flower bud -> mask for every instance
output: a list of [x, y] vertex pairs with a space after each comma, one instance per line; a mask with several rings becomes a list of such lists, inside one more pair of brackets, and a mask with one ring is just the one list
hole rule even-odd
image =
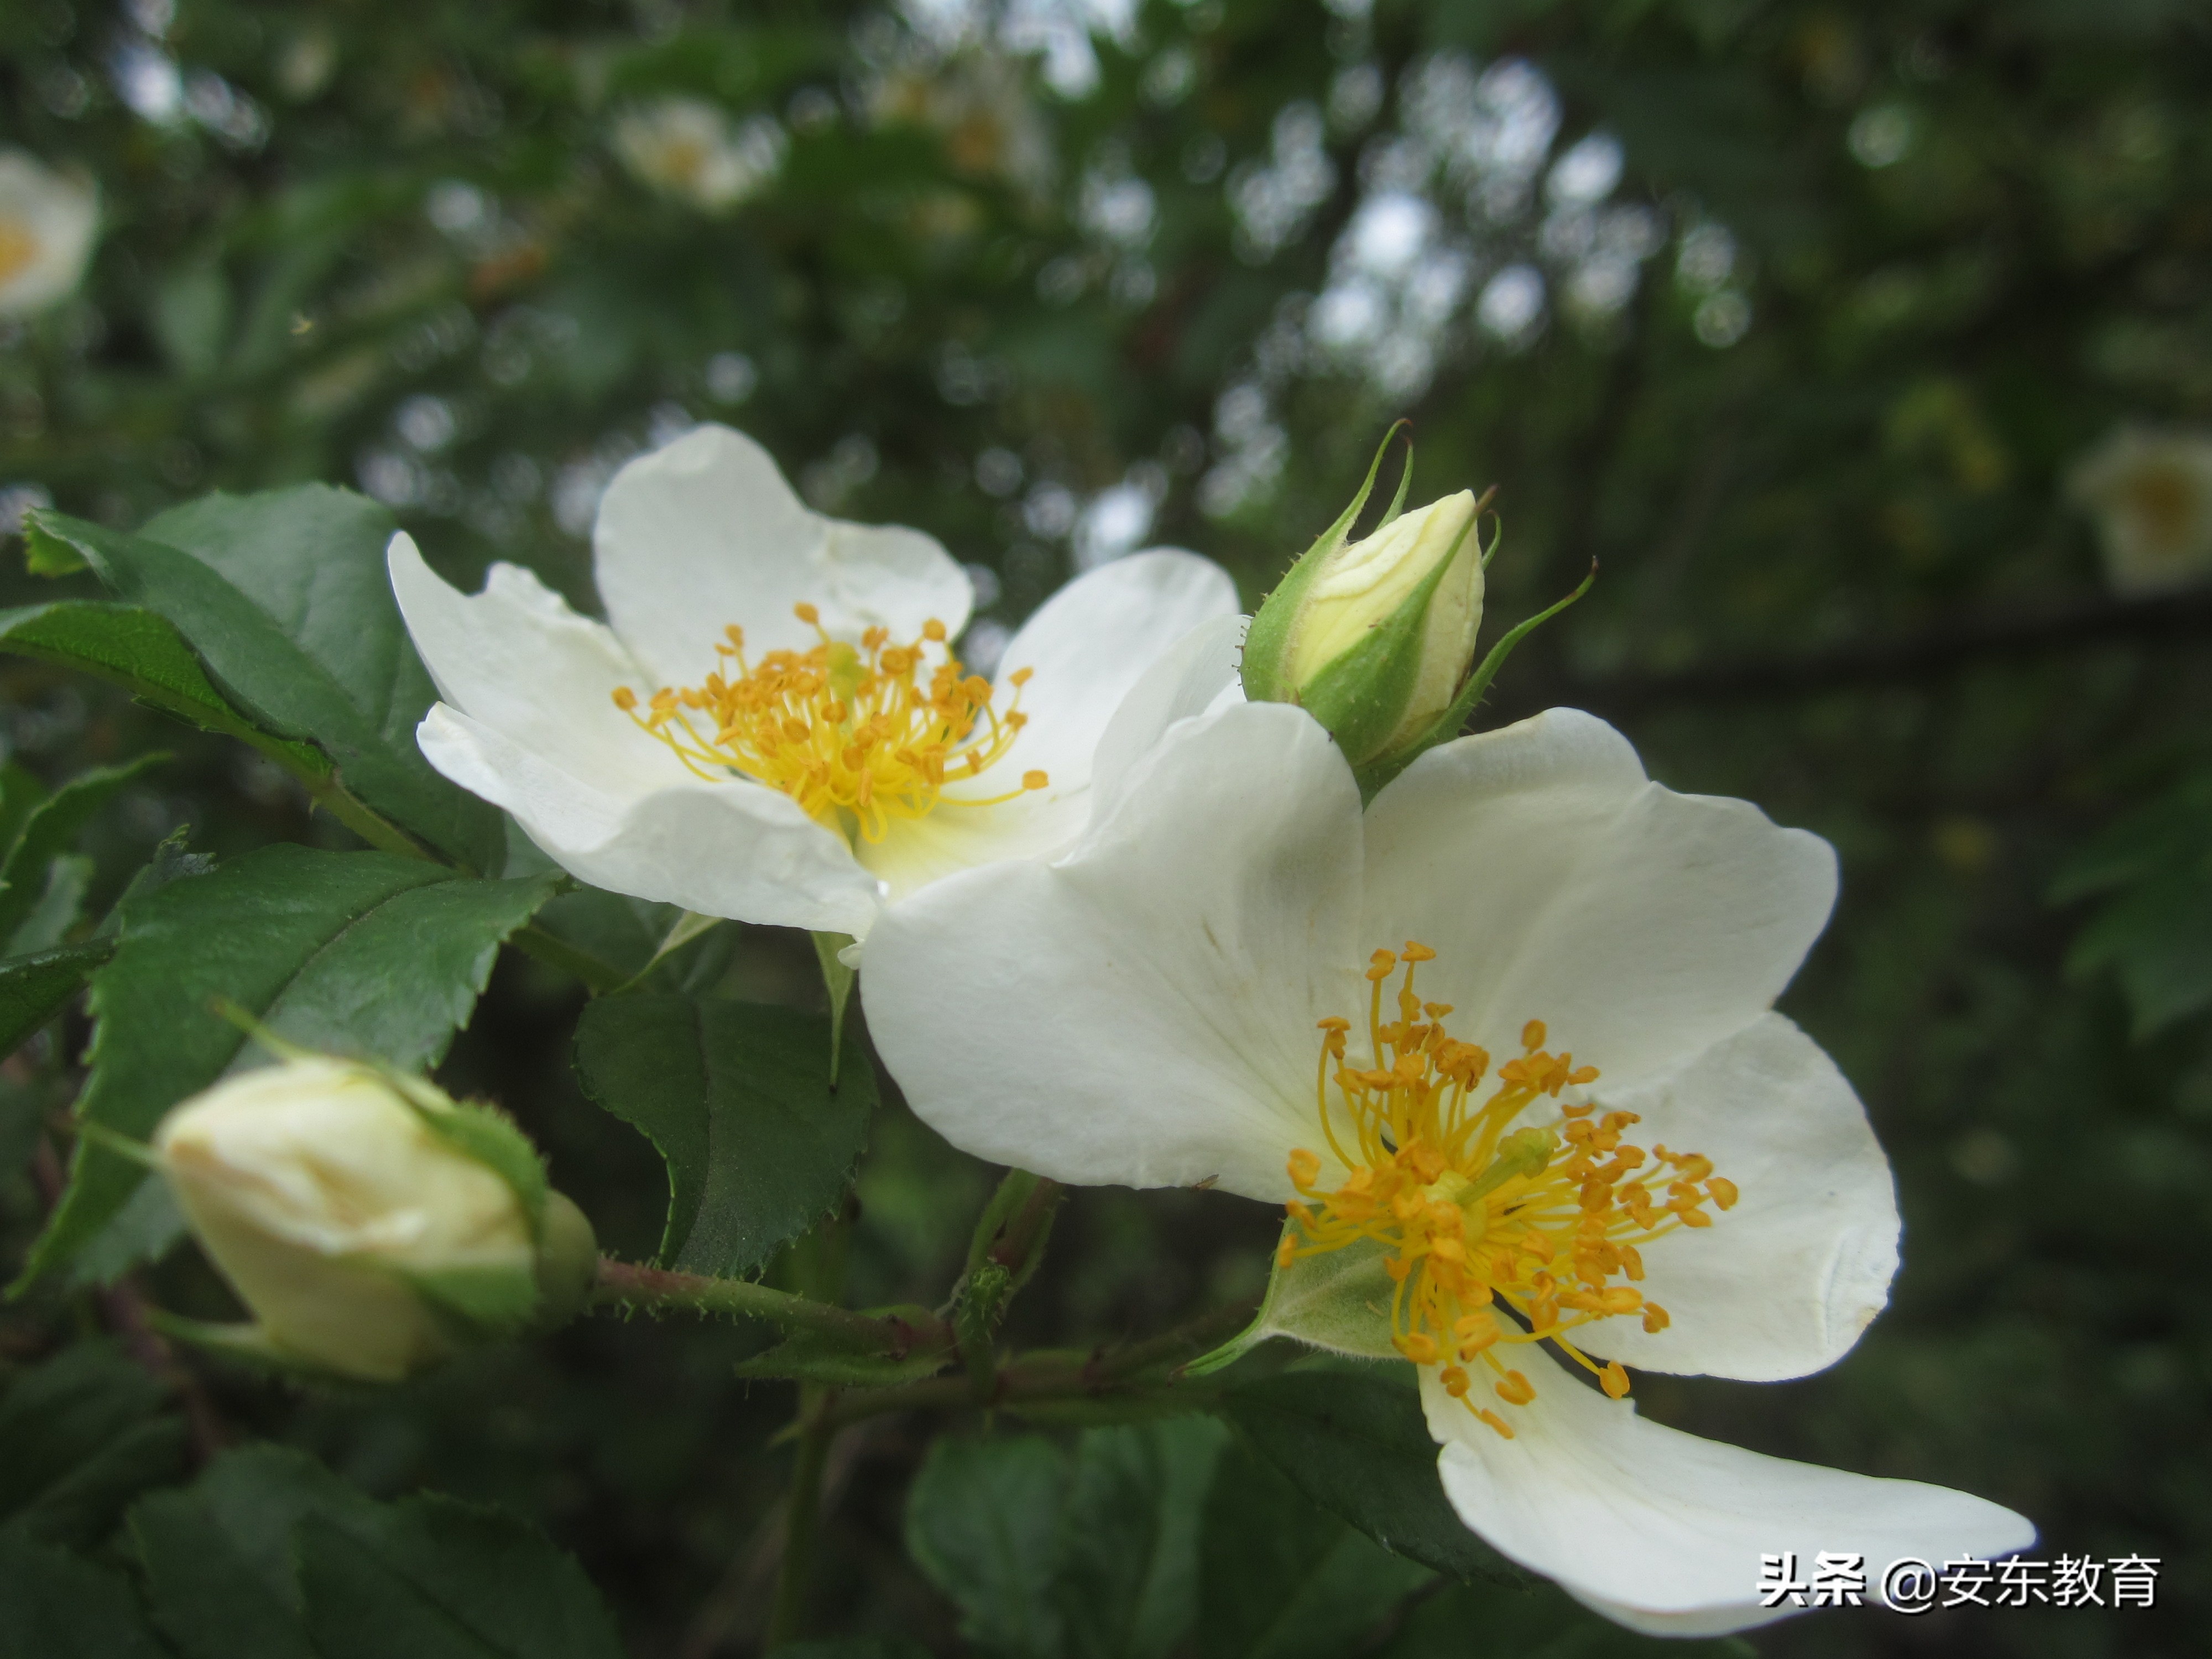
[[1469, 670], [1482, 610], [1484, 570], [1474, 526], [1480, 505], [1469, 491], [1460, 492], [1413, 512], [1395, 514], [1364, 540], [1347, 544], [1344, 538], [1373, 483], [1370, 481], [1342, 519], [1300, 560], [1254, 618], [1243, 662], [1247, 696], [1299, 704], [1328, 728], [1355, 769], [1386, 761], [1394, 751], [1427, 735], [1451, 707]]
[[306, 1055], [228, 1079], [171, 1111], [153, 1139], [159, 1163], [195, 1236], [255, 1317], [257, 1344], [282, 1359], [362, 1380], [395, 1381], [475, 1342], [516, 1334], [549, 1312], [575, 1312], [593, 1268], [590, 1225], [566, 1199], [548, 1190], [536, 1152], [514, 1125], [487, 1108], [455, 1103], [428, 1085], [367, 1065]]

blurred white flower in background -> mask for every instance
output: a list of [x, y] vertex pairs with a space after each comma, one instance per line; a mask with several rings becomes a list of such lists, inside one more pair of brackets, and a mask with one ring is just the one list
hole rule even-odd
[[738, 124], [718, 106], [690, 96], [669, 95], [632, 107], [616, 118], [611, 137], [613, 149], [627, 170], [641, 183], [710, 213], [726, 210], [759, 193], [779, 170], [787, 143], [781, 128], [772, 118], [759, 115]]
[[27, 316], [46, 309], [74, 292], [81, 281], [93, 246], [99, 217], [99, 190], [88, 177], [54, 170], [21, 149], [0, 149], [0, 318]]
[[2092, 514], [2104, 556], [2107, 581], [2121, 595], [2148, 594], [2191, 586], [2212, 576], [2212, 430], [2130, 426], [2118, 428], [2075, 464], [2067, 480], [2068, 494]]

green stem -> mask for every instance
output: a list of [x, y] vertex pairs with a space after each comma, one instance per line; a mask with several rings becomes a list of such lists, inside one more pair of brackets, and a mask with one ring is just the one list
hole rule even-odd
[[892, 1412], [957, 1410], [1088, 1400], [1144, 1401], [1176, 1396], [1195, 1407], [1218, 1392], [1218, 1383], [1180, 1376], [1175, 1367], [1206, 1352], [1250, 1322], [1255, 1305], [1241, 1304], [1216, 1309], [1151, 1339], [1084, 1358], [1049, 1356], [1019, 1357], [994, 1370], [989, 1399], [978, 1400], [970, 1375], [948, 1375], [892, 1387], [845, 1389], [826, 1410], [829, 1421], [838, 1427]]
[[535, 923], [530, 923], [510, 936], [509, 943], [532, 957], [575, 977], [596, 996], [620, 990], [630, 982], [629, 977], [603, 960], [562, 939]]
[[784, 1545], [763, 1650], [768, 1652], [805, 1634], [819, 1535], [823, 1484], [829, 1448], [837, 1426], [830, 1410], [836, 1394], [816, 1385], [805, 1385], [801, 1389], [800, 1430], [787, 1510]]
[[899, 1321], [879, 1318], [748, 1280], [698, 1275], [601, 1258], [592, 1299], [596, 1307], [757, 1317], [789, 1330], [817, 1333], [887, 1352], [914, 1346], [918, 1335], [950, 1346], [949, 1332], [917, 1333]]

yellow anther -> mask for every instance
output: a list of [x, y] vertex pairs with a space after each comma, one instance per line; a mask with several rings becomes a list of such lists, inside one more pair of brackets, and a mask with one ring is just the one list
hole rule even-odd
[[1503, 1437], [1510, 1441], [1516, 1437], [1515, 1431], [1493, 1412], [1485, 1408], [1474, 1410], [1476, 1417]]
[[1730, 1210], [1739, 1200], [1740, 1193], [1736, 1184], [1724, 1176], [1711, 1176], [1705, 1183], [1710, 1195], [1717, 1206], [1723, 1211]]
[[[981, 799], [945, 796], [946, 778], [978, 776], [1006, 756], [1025, 721], [1016, 695], [1004, 710], [993, 709], [993, 688], [949, 659], [927, 667], [922, 647], [944, 642], [948, 630], [933, 620], [911, 644], [895, 644], [881, 625], [866, 629], [859, 647], [823, 632], [817, 606], [800, 603], [793, 613], [816, 630], [820, 642], [805, 652], [777, 650], [752, 663], [745, 657], [742, 629], [728, 626], [714, 648], [720, 665], [696, 686], [653, 693], [649, 715], [641, 718], [628, 687], [616, 694], [615, 702], [699, 775], [712, 780], [742, 773], [792, 796], [817, 820], [863, 842], [880, 842], [891, 821], [921, 817], [939, 807], [993, 805], [1048, 784], [1048, 774], [1035, 769], [1021, 775], [1020, 787]], [[1025, 671], [1009, 677], [1017, 689], [1030, 677]]]
[[1643, 1327], [1647, 1334], [1656, 1334], [1671, 1325], [1671, 1318], [1667, 1310], [1657, 1304], [1646, 1302], [1643, 1310]]
[[1439, 1381], [1448, 1395], [1455, 1399], [1464, 1399], [1469, 1392], [1470, 1380], [1467, 1372], [1458, 1365], [1450, 1365], [1443, 1368], [1439, 1374]]
[[1619, 1400], [1626, 1396], [1630, 1389], [1630, 1382], [1626, 1373], [1618, 1362], [1608, 1362], [1599, 1374], [1599, 1381], [1603, 1390], [1611, 1399]]
[[1009, 683], [1014, 689], [1018, 690], [1026, 684], [1033, 676], [1035, 671], [1031, 667], [1024, 666], [1012, 672], [1009, 678]]
[[[1597, 1070], [1545, 1049], [1545, 1023], [1530, 1020], [1522, 1033], [1523, 1054], [1498, 1067], [1486, 1098], [1476, 1089], [1490, 1073], [1490, 1054], [1447, 1033], [1448, 1005], [1420, 1002], [1411, 984], [1415, 968], [1435, 954], [1414, 940], [1401, 951], [1376, 951], [1365, 970], [1372, 987], [1361, 1065], [1345, 1065], [1352, 1022], [1340, 1016], [1320, 1020], [1316, 1103], [1320, 1131], [1345, 1174], [1334, 1191], [1321, 1188], [1322, 1158], [1302, 1148], [1289, 1167], [1299, 1200], [1291, 1206], [1285, 1264], [1364, 1240], [1383, 1247], [1383, 1267], [1394, 1285], [1390, 1329], [1395, 1347], [1417, 1364], [1461, 1367], [1479, 1358], [1504, 1377], [1498, 1397], [1514, 1406], [1534, 1399], [1534, 1385], [1496, 1357], [1516, 1344], [1550, 1340], [1619, 1395], [1629, 1386], [1625, 1370], [1607, 1371], [1574, 1346], [1573, 1332], [1595, 1321], [1640, 1315], [1648, 1332], [1665, 1330], [1668, 1317], [1632, 1286], [1645, 1278], [1638, 1246], [1676, 1227], [1712, 1224], [1702, 1206], [1735, 1195], [1697, 1154], [1662, 1154], [1658, 1182], [1643, 1172], [1652, 1158], [1622, 1137], [1638, 1120], [1635, 1113], [1556, 1100], [1562, 1088], [1596, 1080]], [[1508, 1437], [1511, 1428], [1466, 1398], [1466, 1407]]]
[[635, 692], [625, 685], [616, 689], [612, 694], [612, 701], [617, 708], [627, 713], [634, 710], [639, 705]]

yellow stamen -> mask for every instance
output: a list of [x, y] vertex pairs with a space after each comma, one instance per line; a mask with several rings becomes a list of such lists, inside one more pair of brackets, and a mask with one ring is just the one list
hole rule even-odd
[[1028, 720], [1018, 705], [1028, 668], [1008, 676], [1014, 693], [1004, 710], [994, 708], [992, 686], [944, 653], [932, 667], [925, 647], [942, 646], [949, 632], [933, 618], [910, 645], [894, 644], [881, 626], [865, 631], [859, 647], [830, 638], [814, 605], [799, 604], [793, 613], [817, 633], [818, 643], [805, 652], [771, 651], [756, 665], [746, 657], [744, 630], [732, 624], [715, 647], [719, 666], [696, 687], [654, 690], [641, 708], [638, 693], [626, 685], [614, 690], [613, 702], [646, 732], [665, 744], [696, 775], [711, 780], [741, 773], [793, 797], [814, 819], [869, 843], [881, 842], [893, 820], [919, 818], [939, 808], [993, 805], [1049, 786], [1042, 769], [1024, 771], [1018, 788], [981, 799], [946, 794], [947, 780], [980, 775], [1007, 754]]
[[[1346, 1062], [1351, 1021], [1335, 1017], [1318, 1022], [1321, 1041], [1315, 1096], [1321, 1137], [1345, 1174], [1334, 1190], [1322, 1188], [1322, 1156], [1301, 1147], [1287, 1161], [1296, 1200], [1277, 1259], [1282, 1266], [1364, 1239], [1387, 1247], [1384, 1266], [1395, 1287], [1390, 1316], [1394, 1346], [1416, 1364], [1443, 1364], [1443, 1386], [1497, 1433], [1514, 1437], [1507, 1421], [1474, 1402], [1464, 1365], [1488, 1365], [1498, 1400], [1517, 1407], [1534, 1399], [1534, 1385], [1498, 1358], [1516, 1345], [1547, 1341], [1587, 1370], [1615, 1400], [1630, 1391], [1626, 1370], [1587, 1357], [1567, 1334], [1600, 1320], [1635, 1315], [1655, 1334], [1672, 1322], [1666, 1310], [1632, 1286], [1645, 1279], [1639, 1246], [1677, 1230], [1712, 1225], [1705, 1204], [1728, 1210], [1739, 1192], [1704, 1156], [1624, 1143], [1637, 1114], [1559, 1097], [1598, 1079], [1598, 1069], [1546, 1049], [1546, 1023], [1530, 1019], [1520, 1032], [1524, 1053], [1498, 1066], [1487, 1098], [1475, 1093], [1492, 1066], [1487, 1051], [1449, 1037], [1442, 1022], [1451, 1008], [1414, 995], [1413, 973], [1436, 952], [1414, 940], [1398, 952], [1377, 949], [1368, 963], [1370, 1065]], [[1403, 969], [1393, 1021], [1384, 1020], [1386, 982]], [[1539, 1103], [1552, 1121], [1512, 1127]]]

